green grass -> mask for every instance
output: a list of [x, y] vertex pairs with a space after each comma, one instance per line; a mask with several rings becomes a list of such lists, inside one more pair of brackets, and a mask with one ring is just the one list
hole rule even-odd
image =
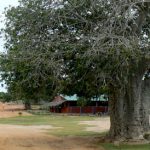
[[114, 146], [113, 144], [107, 143], [102, 144], [100, 145], [102, 146], [106, 149], [104, 150], [150, 150], [150, 144], [145, 144], [141, 145], [137, 144], [139, 145], [126, 145]]
[[85, 128], [89, 125], [79, 125], [80, 120], [81, 121], [85, 121], [92, 120], [96, 119], [96, 117], [86, 116], [67, 116], [47, 115], [34, 115], [32, 116], [23, 116], [11, 118], [0, 119], [0, 124], [5, 124], [22, 125], [51, 125], [55, 127], [60, 127], [62, 128], [54, 129], [56, 130], [52, 129], [47, 130], [47, 133], [50, 134], [61, 136], [66, 136], [70, 135], [75, 136], [96, 136], [100, 134], [98, 133], [97, 133], [89, 131], [85, 131]]
[[[47, 132], [45, 133], [58, 136], [101, 136], [107, 133], [98, 133], [85, 131], [85, 128], [89, 125], [79, 125], [79, 122], [82, 121], [91, 121], [96, 119], [98, 117], [90, 116], [68, 116], [50, 115], [35, 115], [31, 116], [20, 116], [12, 118], [6, 118], [0, 119], [0, 124], [4, 124], [21, 125], [51, 125], [55, 127], [62, 127], [54, 130], [55, 129], [51, 129], [45, 131]], [[113, 144], [107, 143], [98, 143], [98, 145], [102, 146], [106, 149], [104, 150], [150, 150], [150, 144], [142, 145], [121, 145], [118, 147], [114, 146]]]

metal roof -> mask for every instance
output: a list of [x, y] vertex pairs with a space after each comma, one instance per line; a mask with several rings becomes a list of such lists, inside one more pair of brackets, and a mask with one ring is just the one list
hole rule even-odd
[[[108, 101], [108, 99], [107, 95], [103, 94], [97, 97], [93, 97], [92, 96], [91, 101]], [[63, 98], [67, 101], [76, 101], [80, 98], [76, 95], [78, 94], [75, 94], [71, 96], [63, 95], [60, 96], [65, 97]]]
[[66, 99], [64, 100], [71, 101], [77, 101], [79, 99], [76, 94], [75, 94], [71, 96], [63, 95], [65, 96], [61, 95]]

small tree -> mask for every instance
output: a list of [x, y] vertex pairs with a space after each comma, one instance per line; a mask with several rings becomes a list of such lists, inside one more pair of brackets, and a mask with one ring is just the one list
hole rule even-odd
[[80, 97], [77, 101], [77, 105], [83, 107], [88, 105], [90, 101], [83, 97]]

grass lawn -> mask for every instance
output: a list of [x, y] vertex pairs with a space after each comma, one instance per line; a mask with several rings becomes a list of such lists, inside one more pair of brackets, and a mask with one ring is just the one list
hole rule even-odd
[[85, 128], [89, 125], [79, 125], [80, 120], [81, 121], [94, 120], [98, 117], [84, 116], [66, 116], [48, 115], [35, 115], [31, 116], [22, 116], [11, 118], [6, 118], [0, 119], [0, 124], [5, 124], [22, 125], [51, 125], [55, 127], [62, 127], [55, 130], [51, 129], [47, 130], [47, 133], [54, 135], [61, 136], [66, 136], [70, 135], [75, 136], [96, 136], [100, 134], [98, 133], [97, 133], [89, 131], [85, 131]]
[[[62, 127], [55, 130], [51, 129], [47, 130], [47, 133], [52, 135], [61, 136], [100, 136], [106, 134], [104, 133], [97, 133], [89, 131], [85, 131], [85, 128], [89, 125], [79, 125], [79, 121], [91, 121], [96, 119], [98, 117], [90, 116], [66, 116], [48, 115], [34, 115], [32, 116], [20, 116], [12, 118], [6, 118], [0, 119], [0, 124], [4, 124], [23, 125], [51, 125], [55, 127]], [[102, 146], [106, 149], [104, 150], [150, 150], [150, 144], [144, 145], [121, 145], [118, 147], [114, 146], [113, 144], [107, 143], [98, 143], [98, 145]]]
[[106, 144], [101, 144], [101, 146], [102, 146], [107, 150], [150, 150], [150, 144], [136, 145], [120, 145], [119, 147], [115, 146], [114, 145], [109, 143], [104, 143]]

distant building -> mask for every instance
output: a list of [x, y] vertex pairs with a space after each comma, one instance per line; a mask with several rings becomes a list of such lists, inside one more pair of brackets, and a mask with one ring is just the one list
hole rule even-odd
[[92, 98], [89, 105], [85, 106], [82, 107], [77, 105], [78, 97], [75, 95], [71, 96], [67, 96], [59, 95], [60, 96], [56, 96], [52, 102], [48, 103], [48, 105], [50, 108], [50, 112], [61, 113], [94, 113], [92, 114], [99, 113], [104, 113], [108, 112], [108, 101], [107, 97], [104, 97], [104, 95], [99, 96], [101, 97], [96, 98]]

